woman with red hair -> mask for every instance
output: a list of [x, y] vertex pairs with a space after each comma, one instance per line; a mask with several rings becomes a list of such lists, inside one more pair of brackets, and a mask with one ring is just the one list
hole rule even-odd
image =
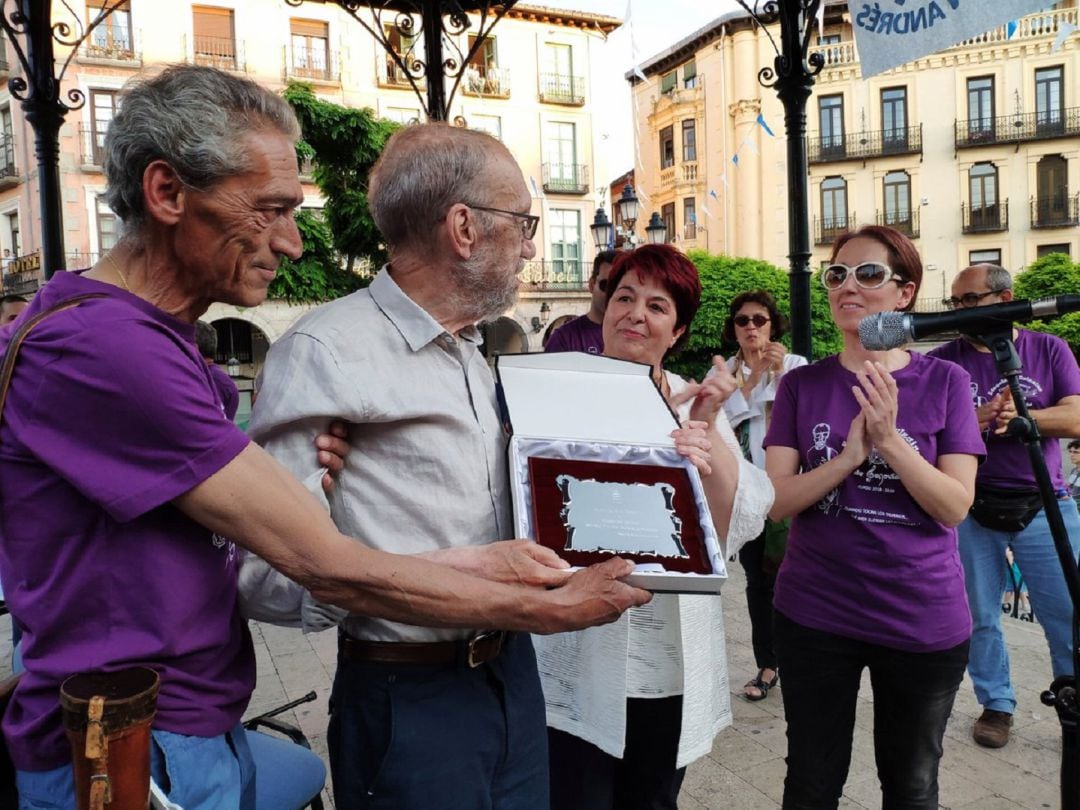
[[[657, 594], [648, 606], [630, 611], [615, 623], [586, 632], [537, 637], [535, 643], [548, 716], [553, 810], [656, 810], [675, 807], [686, 765], [710, 752], [716, 733], [732, 723], [720, 595]], [[663, 361], [686, 343], [702, 290], [696, 268], [683, 254], [668, 245], [648, 245], [617, 256], [608, 280], [608, 301], [603, 325], [604, 355], [649, 364], [653, 380], [684, 426], [673, 433], [677, 449], [698, 468], [715, 527], [728, 557], [759, 533], [774, 493], [765, 474], [744, 459], [721, 407], [736, 385], [719, 357], [715, 373], [699, 385], [664, 370]]]

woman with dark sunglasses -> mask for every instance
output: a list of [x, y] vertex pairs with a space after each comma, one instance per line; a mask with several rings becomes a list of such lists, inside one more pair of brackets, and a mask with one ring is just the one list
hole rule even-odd
[[766, 439], [766, 468], [777, 492], [772, 518], [792, 517], [788, 546], [775, 586], [775, 639], [789, 739], [783, 807], [836, 808], [848, 773], [858, 691], [863, 670], [869, 668], [873, 694], [875, 754], [885, 807], [938, 808], [938, 767], [946, 722], [966, 666], [971, 625], [955, 531], [972, 504], [977, 460], [985, 451], [970, 402], [970, 376], [959, 366], [901, 348], [877, 353], [863, 349], [858, 336], [859, 320], [879, 312], [911, 310], [922, 279], [922, 264], [911, 240], [889, 227], [867, 226], [837, 238], [831, 264], [822, 274], [832, 315], [845, 340], [842, 352], [785, 375], [778, 390]]
[[[732, 300], [722, 334], [725, 343], [738, 345], [738, 352], [726, 361], [738, 387], [724, 404], [725, 413], [739, 440], [744, 456], [758, 467], [764, 469], [765, 453], [762, 446], [778, 384], [783, 374], [794, 368], [807, 365], [807, 358], [787, 352], [780, 340], [786, 332], [786, 320], [777, 307], [773, 296], [765, 290], [754, 290], [739, 294]], [[743, 686], [743, 696], [750, 701], [764, 700], [777, 681], [778, 671], [773, 642], [773, 588], [781, 550], [784, 524], [771, 522], [760, 535], [740, 550], [739, 559], [746, 576], [746, 596], [751, 625], [753, 650], [758, 673]]]

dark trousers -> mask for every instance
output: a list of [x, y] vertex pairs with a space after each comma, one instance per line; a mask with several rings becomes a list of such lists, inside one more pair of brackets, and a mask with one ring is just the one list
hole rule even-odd
[[759, 670], [765, 668], [776, 670], [777, 664], [773, 638], [773, 594], [776, 575], [763, 570], [765, 546], [764, 532], [758, 538], [745, 544], [740, 551], [739, 559], [746, 575], [746, 597], [752, 632], [752, 645], [756, 664]]
[[551, 810], [676, 810], [678, 794], [686, 771], [675, 767], [682, 720], [682, 696], [664, 698], [627, 700], [626, 744], [623, 759], [612, 757], [593, 745], [575, 736], [549, 728], [548, 733], [551, 774]]
[[783, 808], [837, 808], [850, 762], [857, 696], [863, 668], [869, 667], [873, 692], [875, 756], [885, 810], [938, 808], [938, 769], [946, 723], [967, 664], [968, 641], [947, 650], [929, 653], [908, 653], [811, 629], [796, 623], [776, 611], [775, 632], [779, 665], [784, 677], [782, 693], [787, 724], [788, 752]]
[[463, 663], [443, 666], [378, 664], [339, 659], [331, 699], [328, 744], [336, 807], [340, 810], [379, 808], [398, 810], [535, 810], [549, 806], [544, 704], [531, 639], [527, 634], [510, 634], [498, 658], [473, 670]]

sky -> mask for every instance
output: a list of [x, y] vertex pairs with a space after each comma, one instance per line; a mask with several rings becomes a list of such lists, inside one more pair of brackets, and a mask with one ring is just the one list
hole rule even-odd
[[603, 48], [606, 53], [602, 59], [592, 58], [594, 78], [603, 78], [605, 89], [598, 101], [593, 120], [605, 152], [611, 156], [609, 162], [612, 177], [595, 179], [609, 181], [633, 167], [634, 158], [633, 123], [629, 85], [623, 76], [634, 65], [647, 60], [727, 12], [740, 7], [734, 0], [526, 0], [531, 4], [569, 10], [585, 11], [624, 19], [624, 24], [609, 36]]

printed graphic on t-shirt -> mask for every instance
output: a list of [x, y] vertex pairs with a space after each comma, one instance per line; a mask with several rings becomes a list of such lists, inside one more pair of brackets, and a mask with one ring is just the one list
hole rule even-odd
[[[873, 501], [884, 508], [859, 508], [848, 506], [846, 512], [855, 519], [866, 522], [914, 525], [914, 521], [906, 513], [890, 511], [886, 505], [889, 499], [898, 494], [902, 494], [903, 487], [898, 475], [891, 467], [874, 445], [861, 466], [853, 473], [856, 489], [869, 493], [871, 497], [876, 499], [884, 496], [884, 500]], [[916, 440], [908, 434], [906, 430], [898, 427], [896, 431], [914, 451], [919, 452], [919, 446]]]
[[216, 533], [212, 534], [212, 542], [214, 547], [219, 549], [226, 548], [226, 558], [225, 563], [227, 569], [234, 564], [237, 557], [236, 546], [234, 542]]
[[[837, 450], [828, 444], [831, 431], [831, 427], [826, 421], [813, 426], [812, 431], [813, 446], [807, 453], [807, 458], [810, 469], [821, 466], [839, 454]], [[827, 514], [839, 514], [842, 508], [839, 499], [839, 489], [835, 488], [820, 499], [816, 507]]]

